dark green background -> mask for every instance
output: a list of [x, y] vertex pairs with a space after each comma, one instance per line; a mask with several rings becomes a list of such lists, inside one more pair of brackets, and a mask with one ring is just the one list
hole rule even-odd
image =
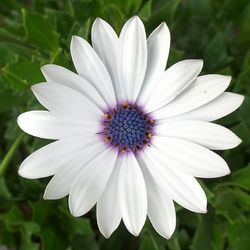
[[[198, 250], [250, 250], [250, 167], [249, 163], [250, 141], [250, 20], [250, 0], [244, 0], [100, 0], [73, 0], [69, 1], [51, 0], [32, 0], [26, 1], [0, 0], [0, 200], [0, 245], [6, 245], [9, 249], [32, 250], [38, 249], [47, 250], [109, 249], [114, 250], [130, 249], [151, 250], [181, 250], [185, 249]], [[243, 139], [243, 143], [236, 149], [220, 152], [229, 164], [232, 171], [231, 176], [210, 180], [203, 180], [202, 184], [207, 194], [209, 203], [207, 215], [196, 214], [177, 206], [177, 229], [169, 242], [157, 235], [148, 222], [139, 237], [135, 238], [126, 231], [122, 224], [109, 240], [104, 239], [97, 229], [94, 209], [83, 218], [73, 218], [68, 211], [66, 198], [56, 201], [42, 201], [43, 192], [48, 179], [36, 180], [27, 180], [17, 175], [18, 166], [27, 155], [48, 142], [22, 134], [16, 123], [17, 114], [39, 107], [30, 90], [30, 86], [43, 80], [39, 67], [50, 62], [73, 69], [69, 53], [70, 36], [76, 34], [89, 39], [91, 25], [95, 17], [101, 17], [113, 25], [118, 33], [128, 18], [135, 14], [139, 15], [145, 23], [148, 35], [161, 21], [166, 21], [170, 28], [172, 36], [172, 44], [169, 65], [186, 58], [204, 58], [204, 73], [219, 73], [233, 76], [233, 80], [229, 89], [234, 92], [244, 94], [246, 98], [241, 108], [236, 112], [218, 122], [230, 128]]]

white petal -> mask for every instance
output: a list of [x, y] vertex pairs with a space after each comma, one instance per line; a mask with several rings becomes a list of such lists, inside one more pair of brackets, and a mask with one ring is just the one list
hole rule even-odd
[[61, 117], [67, 120], [71, 120], [76, 121], [81, 124], [96, 126], [101, 115], [103, 114], [101, 110], [85, 97], [71, 88], [59, 84], [53, 83], [41, 83], [32, 86], [32, 90], [34, 94], [40, 103], [46, 108], [57, 116]]
[[87, 97], [100, 108], [103, 109], [107, 108], [107, 107], [103, 99], [94, 87], [94, 86], [80, 76], [69, 70], [63, 67], [57, 65], [49, 64], [48, 65], [44, 65], [41, 69], [45, 78], [46, 78], [47, 82], [49, 82], [61, 84], [74, 89], [75, 90], [80, 93]]
[[145, 99], [149, 96], [143, 94], [145, 90], [145, 88], [149, 87], [151, 87], [147, 85], [153, 85], [152, 88], [155, 88], [155, 82], [162, 74], [165, 70], [168, 58], [170, 45], [170, 33], [166, 23], [162, 23], [152, 32], [147, 41], [148, 58], [147, 62], [147, 66], [145, 76], [140, 95], [139, 96], [139, 103], [144, 103]]
[[110, 77], [111, 77], [115, 93], [118, 98], [121, 93], [120, 92], [119, 86], [117, 83], [117, 70], [116, 65], [117, 55], [118, 41], [118, 37], [113, 29], [108, 23], [103, 20], [97, 17], [92, 26], [91, 35], [92, 41], [92, 45], [100, 59], [101, 59], [109, 73]]
[[160, 158], [170, 167], [168, 168], [174, 168], [196, 177], [207, 178], [211, 178], [224, 176], [230, 173], [229, 169], [226, 162], [218, 155], [210, 150], [199, 145], [188, 141], [167, 137], [154, 136], [154, 140], [153, 142], [155, 149], [156, 147]]
[[33, 179], [45, 177], [53, 175], [63, 166], [69, 162], [78, 154], [83, 151], [84, 148], [89, 146], [97, 140], [97, 137], [93, 136], [86, 137], [82, 136], [83, 137], [78, 137], [63, 139], [49, 144], [41, 148], [33, 153], [24, 160], [21, 165], [18, 172], [20, 176], [27, 178]]
[[233, 148], [239, 145], [242, 141], [235, 134], [228, 129], [222, 126], [215, 124], [207, 122], [202, 121], [186, 120], [181, 120], [179, 121], [173, 121], [165, 122], [161, 124], [156, 126], [155, 133], [160, 136], [164, 136], [182, 139], [190, 141], [201, 145], [214, 150], [221, 150]]
[[194, 81], [201, 71], [203, 64], [203, 60], [184, 60], [175, 64], [166, 70], [155, 83], [156, 84], [151, 84], [151, 87], [148, 87], [146, 93], [144, 94], [148, 96], [148, 100], [146, 100], [146, 110], [149, 112], [157, 110], [171, 101], [193, 81]]
[[94, 50], [87, 41], [80, 37], [74, 36], [73, 35], [71, 43], [71, 56], [78, 74], [91, 83], [92, 83], [103, 98], [107, 104], [111, 105], [115, 104], [115, 96], [114, 91], [110, 77], [103, 63], [97, 55]]
[[187, 120], [189, 119], [194, 120], [213, 121], [221, 118], [231, 113], [241, 106], [241, 105], [244, 100], [244, 96], [237, 94], [226, 92], [222, 94], [217, 98], [203, 106], [195, 110], [181, 115], [173, 118], [176, 120], [183, 120], [183, 119]]
[[72, 215], [77, 217], [83, 215], [89, 211], [96, 203], [99, 199], [105, 189], [106, 185], [113, 170], [117, 156], [117, 152], [107, 148], [105, 151], [100, 154], [87, 165], [83, 169], [74, 183], [70, 192], [69, 199], [69, 207]]
[[71, 160], [63, 165], [60, 169], [53, 177], [48, 184], [45, 191], [44, 195], [44, 199], [59, 199], [69, 194], [71, 188], [74, 182], [85, 166], [98, 155], [106, 149], [106, 145], [104, 145], [97, 140], [93, 140], [88, 143], [83, 150]]
[[135, 101], [141, 88], [145, 73], [147, 62], [147, 52], [146, 35], [144, 26], [142, 22], [139, 17], [135, 16], [127, 21], [123, 27], [119, 38], [118, 59], [117, 63], [118, 71], [118, 76], [120, 85], [124, 92], [124, 99], [131, 101]]
[[144, 179], [137, 161], [133, 155], [125, 155], [122, 162], [119, 178], [118, 189], [118, 196], [120, 209], [122, 217], [124, 223], [127, 228], [133, 235], [138, 236], [144, 224], [146, 219], [147, 209], [147, 202], [146, 189]]
[[186, 113], [200, 107], [205, 104], [211, 101], [223, 93], [226, 88], [228, 87], [231, 80], [231, 76], [213, 75], [205, 75], [199, 77], [186, 89], [174, 100], [166, 106], [159, 110], [154, 113], [154, 116], [159, 119], [173, 117], [181, 114]]
[[91, 126], [86, 126], [79, 124], [74, 123], [60, 118], [48, 111], [30, 111], [20, 114], [17, 120], [19, 127], [25, 132], [31, 135], [41, 138], [54, 140], [59, 139], [70, 137], [86, 135], [90, 135], [96, 133], [95, 127]]
[[105, 189], [100, 199], [97, 203], [97, 223], [100, 230], [103, 235], [107, 238], [109, 238], [119, 225], [121, 220], [121, 216], [120, 209], [118, 201], [118, 190], [117, 192], [118, 184], [118, 179], [120, 170], [121, 162], [121, 158], [119, 157], [114, 167], [114, 169]]
[[148, 215], [151, 222], [156, 231], [162, 236], [168, 239], [172, 236], [176, 226], [176, 216], [174, 204], [172, 199], [170, 198], [168, 193], [166, 193], [164, 189], [161, 189], [157, 182], [152, 177], [144, 165], [144, 161], [139, 159], [139, 164], [142, 165], [141, 169], [142, 169], [145, 180], [147, 190], [148, 208]]
[[141, 155], [146, 167], [150, 174], [159, 185], [165, 192], [169, 194], [172, 199], [182, 206], [189, 210], [200, 213], [206, 213], [206, 209], [207, 201], [206, 196], [204, 192], [199, 184], [194, 177], [178, 171], [174, 169], [174, 167], [169, 165], [161, 160], [158, 155], [159, 152], [152, 147], [150, 147]]

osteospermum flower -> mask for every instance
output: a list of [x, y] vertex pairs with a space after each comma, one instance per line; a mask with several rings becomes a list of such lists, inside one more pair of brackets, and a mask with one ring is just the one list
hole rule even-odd
[[243, 96], [223, 91], [229, 86], [231, 77], [214, 74], [199, 76], [203, 65], [202, 60], [183, 60], [165, 70], [170, 46], [170, 35], [166, 23], [160, 24], [147, 39], [143, 24], [138, 17], [133, 17], [124, 24], [119, 38], [108, 23], [100, 19], [96, 19], [92, 27], [92, 46], [85, 40], [74, 35], [71, 44], [71, 55], [78, 74], [56, 65], [46, 65], [41, 68], [47, 82], [32, 85], [32, 90], [37, 99], [48, 110], [44, 111], [32, 111], [21, 114], [18, 118], [18, 124], [26, 132], [37, 137], [56, 140], [33, 153], [20, 165], [19, 174], [24, 177], [32, 179], [53, 176], [45, 190], [44, 199], [58, 199], [69, 195], [69, 208], [73, 216], [83, 216], [97, 203], [97, 221], [100, 230], [105, 237], [109, 237], [122, 220], [129, 231], [135, 235], [139, 234], [148, 216], [155, 230], [164, 237], [170, 238], [175, 228], [176, 220], [174, 201], [189, 210], [200, 213], [206, 213], [207, 198], [195, 177], [210, 178], [228, 175], [230, 171], [225, 161], [211, 150], [220, 150], [233, 148], [242, 141], [229, 130], [211, 122], [229, 114], [239, 107], [243, 100]]

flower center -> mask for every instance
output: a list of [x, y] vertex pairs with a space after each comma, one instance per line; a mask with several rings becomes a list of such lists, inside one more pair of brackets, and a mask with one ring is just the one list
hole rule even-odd
[[153, 134], [153, 129], [154, 121], [149, 115], [144, 113], [141, 108], [134, 104], [130, 104], [126, 102], [119, 105], [113, 110], [106, 113], [105, 114], [103, 122], [103, 130], [101, 133], [104, 137], [104, 141], [110, 145], [117, 148], [121, 152], [126, 152], [130, 151], [135, 152], [142, 150], [145, 145], [149, 145]]

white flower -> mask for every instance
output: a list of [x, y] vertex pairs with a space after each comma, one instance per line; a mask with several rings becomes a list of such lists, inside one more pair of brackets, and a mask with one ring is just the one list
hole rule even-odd
[[92, 48], [88, 42], [80, 37], [74, 36], [71, 43], [71, 55], [78, 74], [56, 65], [44, 65], [42, 70], [47, 82], [37, 84], [31, 87], [37, 99], [48, 111], [32, 111], [21, 114], [18, 118], [18, 125], [26, 132], [37, 137], [57, 140], [30, 155], [20, 166], [19, 173], [23, 177], [35, 179], [54, 175], [44, 193], [44, 199], [58, 199], [69, 195], [69, 207], [73, 216], [80, 216], [86, 213], [97, 203], [97, 219], [100, 230], [105, 237], [109, 237], [118, 226], [122, 219], [129, 231], [135, 235], [139, 234], [148, 216], [156, 231], [165, 238], [170, 238], [176, 226], [176, 215], [173, 201], [194, 212], [205, 213], [207, 202], [205, 194], [195, 177], [210, 178], [228, 175], [230, 171], [225, 161], [211, 150], [221, 150], [235, 147], [242, 141], [229, 130], [211, 122], [229, 114], [239, 107], [243, 101], [243, 96], [225, 91], [232, 77], [212, 74], [199, 76], [203, 65], [202, 60], [185, 60], [177, 63], [165, 70], [170, 44], [170, 35], [167, 25], [163, 23], [146, 39], [144, 25], [138, 17], [133, 17], [123, 26], [119, 39], [109, 23], [97, 18], [92, 27]]

